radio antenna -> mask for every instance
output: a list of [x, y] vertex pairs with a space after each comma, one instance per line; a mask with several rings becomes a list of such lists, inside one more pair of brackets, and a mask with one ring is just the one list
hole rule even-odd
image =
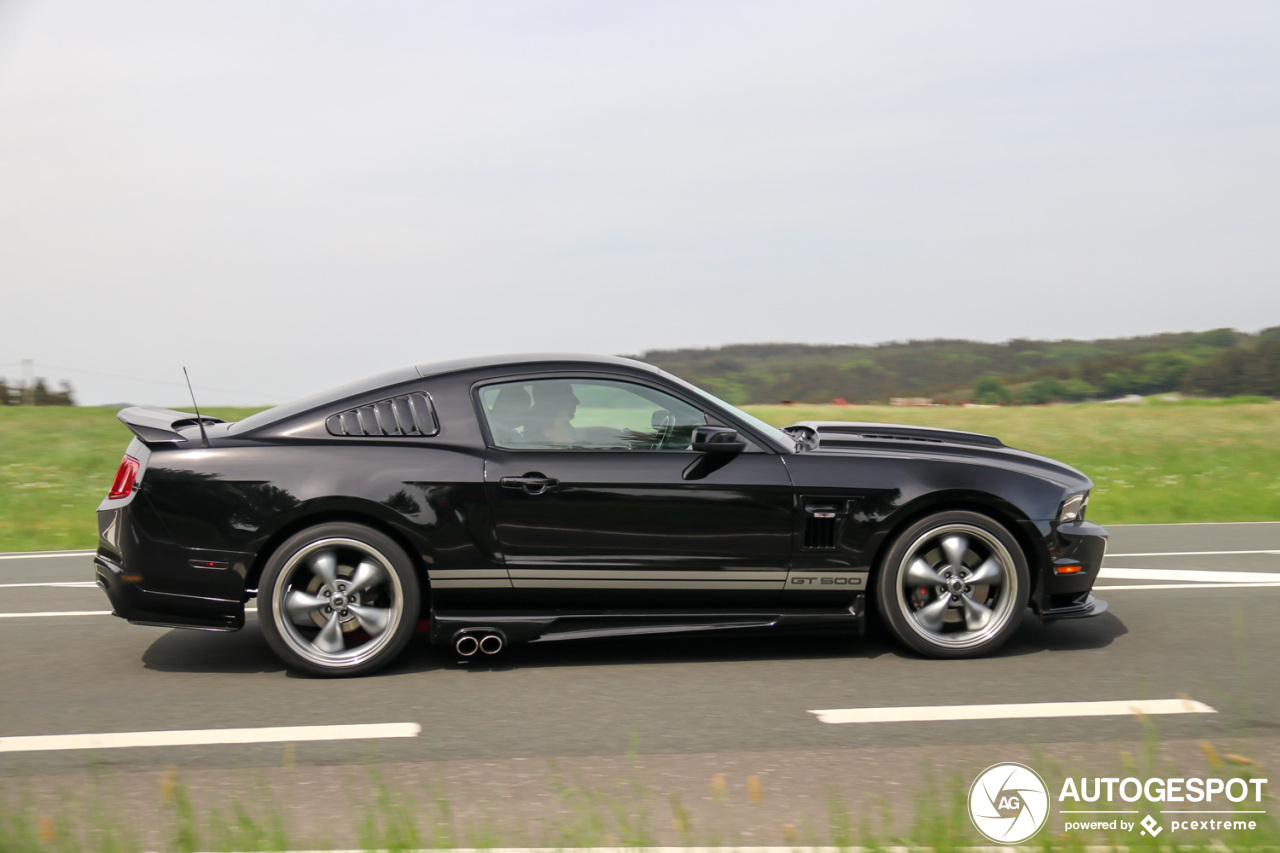
[[186, 367], [183, 365], [183, 370], [191, 397], [202, 439], [202, 446], [206, 448], [210, 447], [210, 445], [202, 418], [200, 414], [193, 390]]

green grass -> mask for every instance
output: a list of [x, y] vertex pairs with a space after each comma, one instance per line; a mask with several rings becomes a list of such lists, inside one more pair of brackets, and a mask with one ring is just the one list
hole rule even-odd
[[[918, 408], [805, 406], [750, 406], [747, 410], [778, 426], [806, 419], [902, 422], [992, 433], [1012, 446], [1052, 456], [1083, 470], [1097, 483], [1089, 516], [1101, 523], [1280, 520], [1280, 403], [1246, 402], [1152, 402], [1142, 405], [1091, 404], [997, 408]], [[107, 491], [131, 435], [109, 408], [0, 408], [0, 551], [93, 548], [96, 538], [94, 511]], [[229, 421], [243, 418], [254, 409], [219, 409], [208, 412]]]
[[802, 420], [838, 420], [906, 423], [988, 433], [1017, 448], [1050, 456], [1076, 467], [1095, 480], [1088, 517], [1100, 523], [1214, 522], [1280, 520], [1280, 403], [1226, 403], [1149, 401], [1145, 404], [1086, 404], [989, 408], [849, 406], [750, 406], [745, 409], [766, 421], [779, 426]]
[[[96, 523], [93, 512], [107, 493], [132, 434], [115, 416], [117, 410], [93, 407], [0, 407], [0, 551], [82, 549], [96, 546]], [[257, 409], [217, 409], [205, 413], [228, 420], [239, 420]]]
[[[609, 847], [637, 850], [665, 845], [694, 846], [782, 845], [795, 848], [829, 846], [845, 850], [909, 849], [938, 852], [995, 848], [975, 830], [966, 807], [971, 779], [926, 772], [912, 789], [868, 798], [855, 810], [834, 793], [828, 796], [824, 814], [792, 815], [774, 812], [761, 821], [758, 810], [772, 793], [749, 781], [745, 791], [731, 790], [722, 774], [709, 775], [708, 796], [685, 799], [632, 778], [597, 784], [566, 784], [551, 763], [549, 781], [556, 794], [536, 812], [517, 817], [507, 802], [485, 800], [484, 787], [464, 792], [451, 789], [448, 778], [423, 778], [423, 784], [390, 785], [377, 764], [351, 768], [350, 784], [332, 805], [303, 804], [292, 789], [304, 777], [255, 781], [247, 771], [238, 793], [195, 793], [175, 766], [167, 769], [155, 785], [138, 783], [147, 777], [95, 769], [87, 785], [34, 799], [19, 776], [0, 780], [0, 853], [138, 853], [143, 850], [196, 851], [268, 851], [350, 849], [391, 851], [505, 848], [556, 850]], [[1245, 758], [1199, 742], [1208, 765], [1182, 768], [1162, 753], [1155, 726], [1143, 719], [1145, 742], [1131, 752], [1121, 752], [1108, 768], [1065, 767], [1037, 753], [1030, 761], [1046, 781], [1052, 804], [1048, 823], [1019, 849], [1079, 853], [1104, 849], [1159, 853], [1280, 849], [1274, 795], [1223, 807], [1242, 812], [1217, 818], [1256, 821], [1254, 829], [1171, 830], [1159, 839], [1120, 829], [1064, 830], [1069, 817], [1055, 799], [1064, 777], [1105, 776], [1143, 778], [1267, 778], [1266, 769]], [[1161, 807], [1141, 800], [1131, 807], [1150, 815]]]

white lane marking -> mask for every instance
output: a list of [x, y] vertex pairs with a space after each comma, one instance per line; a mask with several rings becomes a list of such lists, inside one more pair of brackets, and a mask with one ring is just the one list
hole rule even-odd
[[1162, 581], [1179, 581], [1228, 584], [1243, 583], [1280, 582], [1280, 573], [1191, 570], [1107, 567], [1100, 570], [1099, 578], [1131, 580]]
[[112, 611], [106, 610], [104, 611], [55, 611], [33, 612], [0, 613], [0, 619], [11, 618], [59, 617], [72, 616], [92, 616], [111, 615]]
[[1205, 713], [1218, 713], [1211, 707], [1192, 699], [1164, 699], [1160, 700], [1101, 701], [935, 706], [893, 707], [811, 710], [821, 722], [831, 724], [897, 722], [920, 722], [962, 720], [1050, 718]]
[[9, 554], [0, 554], [0, 560], [37, 559], [58, 557], [91, 556], [98, 552], [91, 550], [81, 550], [79, 551], [66, 551], [44, 552]]
[[[108, 610], [97, 610], [95, 611], [51, 611], [0, 613], [0, 619], [9, 618], [52, 617], [73, 616], [91, 616], [112, 615], [114, 611]], [[258, 611], [256, 607], [245, 607], [245, 614], [256, 614]]]
[[1261, 583], [1182, 583], [1160, 584], [1131, 584], [1094, 586], [1093, 591], [1126, 590], [1134, 589], [1147, 590], [1178, 590], [1201, 589], [1229, 590], [1255, 588], [1280, 587], [1280, 582], [1263, 582]]
[[43, 587], [66, 588], [92, 588], [97, 586], [96, 582], [90, 581], [85, 581], [81, 582], [46, 582], [12, 583], [0, 584], [0, 589], [15, 588]]
[[1278, 525], [1280, 521], [1241, 521], [1237, 522], [1192, 522], [1170, 523], [1142, 523], [1120, 524], [1106, 524], [1107, 529], [1115, 527], [1145, 527], [1186, 526], [1217, 526], [1240, 525]]
[[1202, 551], [1139, 552], [1107, 553], [1106, 557], [1154, 557], [1177, 556], [1197, 556], [1238, 555], [1280, 555], [1280, 550], [1276, 549], [1269, 550], [1226, 550]]
[[398, 738], [413, 738], [419, 735], [421, 726], [415, 723], [387, 723], [383, 724], [363, 724], [165, 731], [0, 737], [0, 753], [17, 752], [168, 746], [213, 745]]

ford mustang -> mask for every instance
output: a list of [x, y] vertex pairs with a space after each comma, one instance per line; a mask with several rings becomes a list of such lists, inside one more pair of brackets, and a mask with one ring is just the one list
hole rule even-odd
[[419, 632], [463, 657], [498, 654], [507, 643], [677, 632], [777, 629], [861, 632], [870, 610], [913, 652], [943, 659], [989, 654], [1007, 640], [1029, 610], [1044, 621], [1093, 616], [1106, 608], [1091, 595], [1106, 545], [1106, 531], [1084, 518], [1092, 481], [1066, 464], [1008, 447], [991, 435], [874, 423], [802, 422], [779, 430], [660, 369], [621, 357], [538, 355], [461, 360], [407, 368], [251, 415], [236, 423], [171, 410], [134, 407], [118, 414], [134, 435], [98, 516], [96, 577], [118, 616], [139, 624], [231, 631], [243, 627], [247, 602], [256, 599], [258, 623], [273, 650], [293, 669], [325, 677], [372, 673], [395, 659]]

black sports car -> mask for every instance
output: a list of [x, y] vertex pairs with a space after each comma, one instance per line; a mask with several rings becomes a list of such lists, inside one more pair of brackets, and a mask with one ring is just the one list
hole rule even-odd
[[885, 424], [808, 422], [778, 430], [662, 370], [624, 358], [562, 355], [468, 359], [408, 368], [265, 411], [235, 423], [168, 410], [129, 407], [118, 414], [135, 435], [99, 514], [96, 576], [119, 617], [140, 624], [232, 631], [244, 625], [246, 601], [258, 597], [258, 620], [271, 646], [290, 667], [320, 675], [368, 674], [392, 661], [419, 630], [463, 656], [498, 653], [506, 643], [685, 631], [784, 628], [861, 631], [870, 604], [900, 641], [928, 657], [960, 658], [990, 652], [1011, 636], [1029, 606], [1044, 620], [1092, 616], [1106, 608], [1090, 594], [1105, 548], [1106, 532], [1083, 518], [1092, 481], [1070, 467], [979, 434]]

